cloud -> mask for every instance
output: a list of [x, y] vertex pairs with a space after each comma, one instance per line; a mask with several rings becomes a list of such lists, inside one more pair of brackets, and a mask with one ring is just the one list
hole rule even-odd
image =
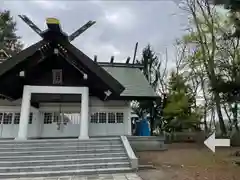
[[90, 20], [96, 20], [97, 23], [74, 40], [72, 43], [92, 58], [96, 54], [101, 61], [109, 61], [111, 56], [115, 54], [115, 61], [125, 61], [128, 56], [133, 56], [134, 47], [136, 42], [139, 42], [139, 49], [137, 55], [138, 59], [140, 57], [141, 51], [149, 42], [157, 52], [163, 52], [166, 48], [173, 49], [173, 44], [176, 38], [181, 37], [183, 34], [182, 28], [187, 21], [187, 16], [183, 16], [182, 13], [174, 2], [168, 1], [101, 1], [99, 0], [91, 1], [14, 1], [0, 1], [0, 7], [2, 8], [9, 9], [17, 22], [18, 33], [26, 45], [27, 46], [36, 42], [41, 38], [34, 32], [23, 22], [16, 16], [19, 14], [25, 14], [30, 17], [33, 22], [43, 30], [46, 28], [45, 19], [48, 17], [55, 17], [61, 20], [62, 29], [69, 34], [73, 32], [84, 24]]
[[68, 4], [65, 0], [65, 2], [63, 1], [48, 1], [39, 0], [35, 1], [29, 1], [32, 3], [36, 5], [45, 10], [58, 10], [56, 9], [63, 10], [69, 10], [70, 8], [69, 9]]
[[135, 23], [137, 20], [133, 13], [132, 13], [130, 9], [126, 8], [120, 8], [120, 9], [113, 11], [105, 10], [105, 17], [109, 24], [118, 30], [130, 30], [134, 27]]

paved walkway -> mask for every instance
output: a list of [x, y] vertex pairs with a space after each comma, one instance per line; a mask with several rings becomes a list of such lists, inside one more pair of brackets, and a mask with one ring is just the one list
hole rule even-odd
[[143, 180], [135, 173], [128, 173], [126, 174], [105, 174], [99, 175], [81, 176], [77, 176], [69, 177], [71, 176], [57, 177], [48, 177], [42, 178], [44, 177], [32, 178], [21, 178], [7, 179], [10, 180]]

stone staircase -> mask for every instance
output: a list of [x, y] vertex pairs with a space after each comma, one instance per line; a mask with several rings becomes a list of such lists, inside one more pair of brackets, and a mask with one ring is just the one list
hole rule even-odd
[[127, 151], [121, 138], [115, 137], [117, 138], [92, 138], [88, 140], [69, 139], [47, 140], [7, 141], [0, 141], [0, 179], [24, 177], [44, 177], [51, 176], [78, 175], [102, 173], [110, 173], [132, 171], [133, 169]]

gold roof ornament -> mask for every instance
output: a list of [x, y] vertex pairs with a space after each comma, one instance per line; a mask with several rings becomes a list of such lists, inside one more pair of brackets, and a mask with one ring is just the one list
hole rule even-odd
[[58, 24], [59, 26], [60, 22], [57, 18], [47, 18], [46, 21], [47, 24]]

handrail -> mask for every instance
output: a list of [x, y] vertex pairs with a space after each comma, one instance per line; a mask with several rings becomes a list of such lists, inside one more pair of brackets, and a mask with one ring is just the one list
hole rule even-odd
[[123, 144], [129, 159], [131, 163], [131, 167], [134, 169], [137, 169], [138, 167], [138, 159], [135, 154], [134, 151], [133, 151], [131, 146], [126, 136], [121, 136], [121, 140]]

